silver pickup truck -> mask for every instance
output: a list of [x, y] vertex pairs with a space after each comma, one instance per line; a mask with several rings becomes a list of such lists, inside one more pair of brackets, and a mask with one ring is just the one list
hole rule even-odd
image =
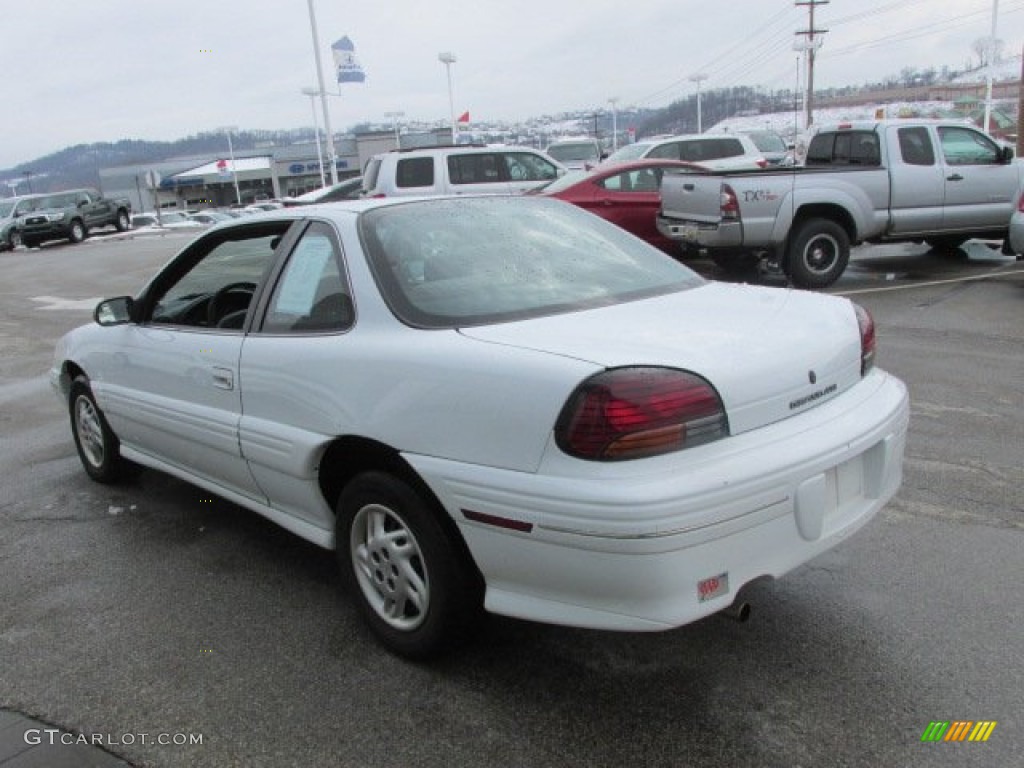
[[804, 166], [792, 169], [685, 174], [666, 171], [661, 186], [662, 206], [656, 221], [661, 234], [694, 247], [706, 248], [716, 263], [728, 270], [748, 267], [767, 251], [798, 287], [819, 288], [835, 282], [847, 266], [851, 244], [866, 242], [924, 241], [939, 251], [957, 248], [970, 237], [1005, 238], [1024, 175], [1024, 164], [1013, 161], [1013, 152], [974, 127], [963, 122], [927, 120], [882, 120], [825, 125], [811, 138]]

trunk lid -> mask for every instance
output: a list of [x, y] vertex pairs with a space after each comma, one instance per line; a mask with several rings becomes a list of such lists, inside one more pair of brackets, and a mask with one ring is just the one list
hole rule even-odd
[[705, 377], [718, 392], [726, 409], [731, 434], [738, 434], [804, 412], [839, 395], [860, 380], [860, 334], [854, 309], [848, 300], [801, 291], [715, 283], [709, 283], [697, 288], [654, 298], [583, 311], [497, 325], [461, 328], [462, 335], [479, 341], [525, 348], [584, 360], [606, 368], [629, 366], [663, 366], [686, 370]]

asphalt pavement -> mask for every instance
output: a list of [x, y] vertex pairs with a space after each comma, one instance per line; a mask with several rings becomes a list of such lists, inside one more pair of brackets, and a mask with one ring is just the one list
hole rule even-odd
[[[333, 556], [240, 508], [160, 473], [148, 472], [121, 486], [99, 486], [84, 477], [71, 441], [67, 413], [45, 380], [55, 342], [67, 329], [87, 321], [97, 298], [135, 292], [189, 236], [173, 235], [0, 253], [0, 436], [0, 765], [273, 766], [729, 766], [756, 768], [1023, 766], [1024, 598], [1024, 420], [1021, 415], [1024, 356], [1024, 265], [978, 242], [956, 257], [942, 257], [912, 245], [859, 249], [849, 271], [829, 292], [848, 295], [873, 311], [878, 330], [878, 364], [907, 381], [913, 403], [903, 486], [896, 498], [857, 536], [780, 580], [751, 588], [752, 618], [744, 625], [718, 616], [663, 634], [616, 634], [546, 626], [492, 617], [461, 653], [430, 665], [410, 664], [380, 650], [339, 588]], [[922, 740], [936, 722], [996, 723], [985, 742]], [[710, 262], [697, 260], [697, 271], [719, 278]]]

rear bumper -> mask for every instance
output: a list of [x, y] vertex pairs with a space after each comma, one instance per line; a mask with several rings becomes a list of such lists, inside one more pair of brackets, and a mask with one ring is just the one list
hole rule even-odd
[[676, 241], [710, 249], [723, 248], [735, 248], [743, 245], [743, 228], [740, 222], [722, 222], [710, 223], [666, 217], [659, 214], [656, 220], [657, 229], [663, 236]]
[[[406, 456], [454, 518], [487, 584], [485, 607], [496, 613], [545, 622], [602, 629], [654, 631], [680, 626], [729, 606], [742, 586], [761, 576], [778, 577], [837, 545], [865, 524], [896, 492], [900, 484], [910, 402], [902, 382], [877, 370], [846, 394], [796, 417], [695, 449], [667, 456], [613, 465], [574, 461], [552, 449], [538, 474], [517, 473], [420, 456]], [[715, 578], [725, 587], [709, 596], [700, 586]]]

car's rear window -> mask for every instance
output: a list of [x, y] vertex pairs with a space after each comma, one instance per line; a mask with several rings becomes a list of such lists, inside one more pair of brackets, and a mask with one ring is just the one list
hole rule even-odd
[[399, 319], [415, 327], [450, 328], [509, 321], [625, 302], [695, 287], [704, 281], [687, 268], [619, 228], [569, 204], [541, 197], [483, 197], [473, 198], [427, 200], [373, 209], [360, 215], [360, 230], [373, 272], [385, 300]]

